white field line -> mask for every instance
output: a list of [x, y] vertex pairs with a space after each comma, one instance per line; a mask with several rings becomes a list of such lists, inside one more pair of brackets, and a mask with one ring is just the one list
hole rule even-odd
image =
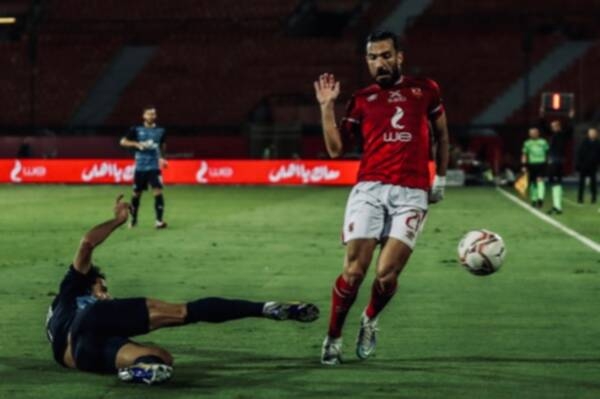
[[549, 224], [557, 228], [569, 236], [579, 241], [596, 252], [600, 253], [600, 244], [584, 236], [554, 219], [527, 204], [514, 195], [509, 193], [501, 188], [497, 188], [498, 192], [508, 199], [531, 213], [535, 216]]

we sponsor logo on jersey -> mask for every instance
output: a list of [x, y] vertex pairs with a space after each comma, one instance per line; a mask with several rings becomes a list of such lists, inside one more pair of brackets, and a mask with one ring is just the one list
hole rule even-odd
[[207, 161], [201, 161], [200, 166], [196, 174], [196, 181], [199, 183], [209, 183], [211, 178], [216, 179], [231, 178], [234, 174], [233, 168], [225, 166], [217, 167], [210, 167]]
[[103, 162], [99, 163], [95, 163], [91, 168], [82, 170], [81, 179], [85, 182], [89, 182], [97, 179], [110, 178], [116, 183], [125, 182], [129, 182], [133, 180], [134, 172], [134, 166], [130, 165], [125, 167], [119, 167], [118, 164], [110, 162]]
[[383, 141], [387, 143], [400, 142], [410, 142], [413, 136], [410, 132], [402, 131], [405, 127], [405, 125], [401, 124], [401, 121], [404, 116], [404, 110], [400, 107], [396, 105], [396, 111], [390, 120], [391, 127], [395, 130], [387, 131], [383, 134]]
[[337, 180], [340, 176], [340, 171], [335, 169], [331, 169], [326, 165], [319, 165], [312, 167], [308, 167], [302, 163], [291, 163], [287, 165], [283, 165], [276, 169], [269, 172], [268, 178], [270, 183], [277, 183], [296, 178], [300, 178], [303, 183], [314, 183], [332, 181]]
[[30, 166], [24, 167], [20, 160], [16, 160], [12, 170], [11, 169], [10, 178], [11, 182], [18, 183], [22, 182], [24, 177], [28, 178], [37, 177], [35, 178], [45, 177], [47, 173], [47, 170], [45, 166]]

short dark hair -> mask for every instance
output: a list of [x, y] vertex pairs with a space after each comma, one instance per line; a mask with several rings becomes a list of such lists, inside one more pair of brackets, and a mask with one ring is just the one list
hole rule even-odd
[[390, 31], [384, 30], [378, 30], [368, 34], [365, 45], [368, 45], [369, 43], [378, 42], [386, 40], [392, 40], [395, 51], [402, 51], [402, 49], [399, 38], [396, 34]]
[[91, 287], [95, 284], [97, 279], [99, 278], [103, 279], [107, 279], [105, 275], [98, 266], [92, 265], [90, 269], [86, 275], [85, 274], [85, 279], [87, 287], [88, 292], [91, 292]]
[[88, 274], [92, 280], [98, 279], [96, 278], [106, 279], [106, 277], [105, 275], [99, 267], [92, 265]]
[[154, 110], [157, 108], [153, 105], [148, 105], [143, 108], [143, 112], [145, 112], [149, 110]]

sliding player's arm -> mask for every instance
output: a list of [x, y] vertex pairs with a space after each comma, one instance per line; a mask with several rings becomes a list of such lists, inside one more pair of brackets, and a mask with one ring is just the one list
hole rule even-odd
[[334, 75], [330, 74], [321, 74], [319, 80], [314, 82], [315, 94], [320, 106], [324, 139], [327, 151], [331, 158], [339, 158], [343, 153], [343, 144], [340, 132], [337, 126], [335, 114], [335, 101], [339, 95], [340, 91], [340, 82], [336, 81]]
[[114, 210], [114, 218], [107, 221], [94, 227], [83, 236], [73, 262], [73, 266], [80, 274], [88, 274], [92, 263], [91, 261], [93, 250], [99, 245], [116, 229], [127, 221], [129, 213], [129, 203], [122, 201], [123, 195], [121, 195], [117, 198]]
[[443, 199], [444, 195], [444, 190], [446, 182], [446, 176], [449, 158], [449, 135], [446, 115], [443, 111], [432, 123], [433, 132], [435, 139], [435, 153], [436, 173], [430, 195], [430, 202], [435, 203]]

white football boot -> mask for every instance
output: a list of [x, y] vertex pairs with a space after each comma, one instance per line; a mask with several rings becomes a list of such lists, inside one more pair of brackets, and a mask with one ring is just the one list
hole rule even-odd
[[377, 318], [371, 319], [368, 318], [364, 312], [361, 317], [359, 333], [357, 339], [356, 353], [359, 358], [365, 360], [375, 352], [376, 344], [376, 335], [378, 330], [377, 325], [378, 321]]
[[172, 376], [173, 367], [167, 365], [158, 363], [153, 364], [147, 363], [138, 363], [126, 368], [122, 368], [118, 370], [118, 378], [123, 382], [144, 383], [150, 385], [158, 384], [169, 380]]
[[325, 365], [339, 365], [342, 361], [341, 357], [342, 353], [342, 338], [331, 338], [327, 336], [324, 341], [322, 346], [321, 359], [321, 363]]

